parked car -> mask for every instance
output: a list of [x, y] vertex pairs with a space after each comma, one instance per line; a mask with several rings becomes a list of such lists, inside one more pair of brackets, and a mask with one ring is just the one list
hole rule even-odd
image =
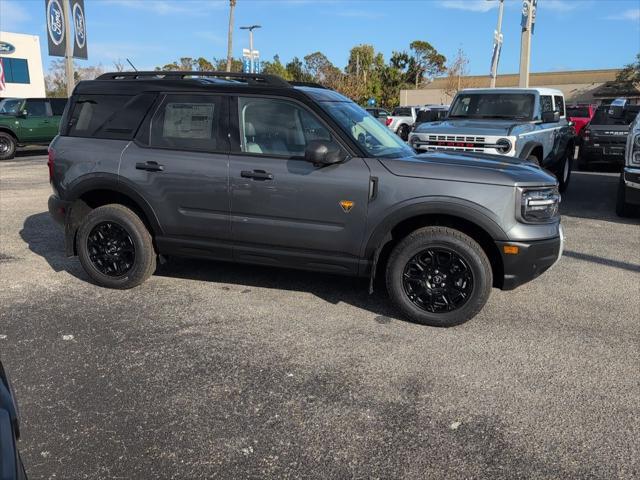
[[388, 119], [390, 115], [389, 112], [383, 109], [379, 108], [373, 108], [369, 107], [365, 109], [368, 112], [381, 123], [385, 125], [387, 125]]
[[407, 140], [418, 114], [419, 106], [405, 106], [401, 107], [398, 107], [393, 110], [391, 116], [388, 117], [387, 124], [388, 128], [399, 136], [403, 140]]
[[591, 121], [582, 131], [579, 152], [578, 165], [581, 170], [589, 170], [593, 164], [611, 164], [623, 166], [626, 141], [631, 124], [640, 110], [640, 105], [630, 105], [626, 99], [617, 99], [610, 105], [605, 105], [598, 107]]
[[418, 110], [417, 114], [416, 119], [412, 127], [413, 131], [419, 125], [423, 123], [427, 123], [436, 122], [445, 119], [447, 115], [449, 109], [449, 105], [436, 105], [434, 106], [426, 106]]
[[574, 125], [574, 129], [577, 135], [579, 135], [583, 129], [591, 120], [596, 110], [596, 105], [586, 104], [576, 104], [572, 105], [567, 105], [567, 117]]
[[497, 154], [504, 158], [517, 158], [534, 163], [553, 173], [558, 178], [560, 192], [565, 191], [569, 185], [575, 142], [575, 132], [566, 117], [563, 93], [558, 90], [543, 88], [498, 88], [494, 89], [466, 89], [459, 92], [454, 99], [446, 119], [440, 122], [422, 124], [410, 135], [409, 142], [417, 151], [449, 151]]
[[58, 132], [59, 123], [65, 107], [67, 100], [62, 98], [53, 98], [49, 99], [39, 98], [10, 98], [0, 101], [0, 161], [13, 158], [18, 147], [29, 145], [48, 145]]
[[20, 435], [20, 429], [19, 414], [14, 394], [10, 383], [1, 360], [0, 361], [0, 479], [5, 480], [26, 480], [26, 475], [22, 461], [17, 446]]
[[90, 278], [100, 286], [122, 289], [141, 285], [155, 270], [157, 256], [189, 256], [368, 277], [371, 292], [376, 274], [383, 274], [392, 301], [408, 319], [429, 325], [452, 326], [469, 320], [483, 308], [493, 287], [510, 290], [538, 276], [558, 260], [562, 247], [557, 181], [537, 166], [498, 156], [447, 152], [419, 155], [354, 102], [329, 89], [292, 85], [276, 76], [219, 72], [120, 72], [77, 83], [59, 134], [50, 145], [48, 164], [53, 191], [48, 208], [54, 219], [64, 225], [66, 255], [77, 255]]
[[620, 177], [617, 195], [616, 212], [619, 216], [626, 217], [640, 210], [640, 115], [636, 115], [635, 119], [631, 126], [626, 145], [625, 156], [625, 165]]

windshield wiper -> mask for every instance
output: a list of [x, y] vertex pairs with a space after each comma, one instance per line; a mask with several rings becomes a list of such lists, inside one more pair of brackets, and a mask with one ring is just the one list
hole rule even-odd
[[517, 120], [524, 120], [528, 117], [524, 116], [503, 115], [482, 115], [478, 117], [481, 118], [491, 118], [498, 119]]

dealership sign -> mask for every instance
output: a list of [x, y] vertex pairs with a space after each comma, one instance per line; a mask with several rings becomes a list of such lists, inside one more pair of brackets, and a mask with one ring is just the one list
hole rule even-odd
[[76, 58], [87, 59], [86, 28], [84, 9], [84, 0], [72, 0], [72, 15], [74, 31], [74, 43], [73, 56]]
[[11, 54], [15, 52], [15, 47], [11, 44], [7, 42], [1, 41], [0, 42], [0, 55], [7, 55]]
[[[71, 0], [71, 8], [69, 11], [69, 0], [45, 0], [45, 8], [48, 42], [48, 51], [50, 56], [55, 56], [64, 57], [66, 54], [67, 42], [73, 42], [73, 57], [78, 58], [87, 59], [86, 23], [84, 9], [84, 0]], [[73, 26], [73, 35], [69, 34], [70, 38], [66, 38], [65, 32], [71, 32], [71, 26]], [[71, 17], [66, 19], [67, 14]]]

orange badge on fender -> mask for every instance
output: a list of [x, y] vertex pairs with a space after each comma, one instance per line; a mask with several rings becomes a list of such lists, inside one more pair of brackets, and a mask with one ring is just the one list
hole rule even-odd
[[349, 213], [353, 207], [354, 206], [354, 202], [349, 200], [343, 200], [339, 202], [339, 203], [341, 207], [345, 213]]

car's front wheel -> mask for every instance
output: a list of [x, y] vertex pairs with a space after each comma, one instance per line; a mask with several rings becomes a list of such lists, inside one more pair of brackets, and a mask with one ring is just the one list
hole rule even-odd
[[473, 318], [485, 305], [489, 297], [493, 282], [492, 270], [489, 260], [480, 245], [464, 233], [448, 227], [426, 227], [414, 231], [397, 244], [391, 254], [387, 265], [386, 276], [387, 289], [393, 302], [406, 317], [415, 322], [431, 326], [448, 327], [461, 324]]
[[402, 124], [398, 129], [398, 134], [402, 140], [407, 141], [410, 131], [410, 129], [408, 125]]
[[16, 139], [10, 134], [6, 132], [0, 132], [0, 160], [5, 160], [12, 159], [15, 155], [17, 144]]
[[96, 208], [86, 216], [77, 233], [76, 242], [79, 259], [84, 269], [94, 282], [103, 287], [119, 289], [127, 289], [142, 284], [156, 269], [156, 256], [150, 233], [138, 215], [124, 205], [111, 204]]
[[556, 176], [559, 182], [559, 190], [562, 194], [568, 187], [570, 180], [572, 169], [572, 165], [574, 149], [569, 147], [566, 152], [563, 160], [558, 171]]
[[632, 216], [633, 212], [631, 205], [627, 203], [626, 198], [626, 186], [624, 180], [624, 171], [620, 176], [617, 192], [616, 205], [616, 214], [621, 217], [628, 217]]

